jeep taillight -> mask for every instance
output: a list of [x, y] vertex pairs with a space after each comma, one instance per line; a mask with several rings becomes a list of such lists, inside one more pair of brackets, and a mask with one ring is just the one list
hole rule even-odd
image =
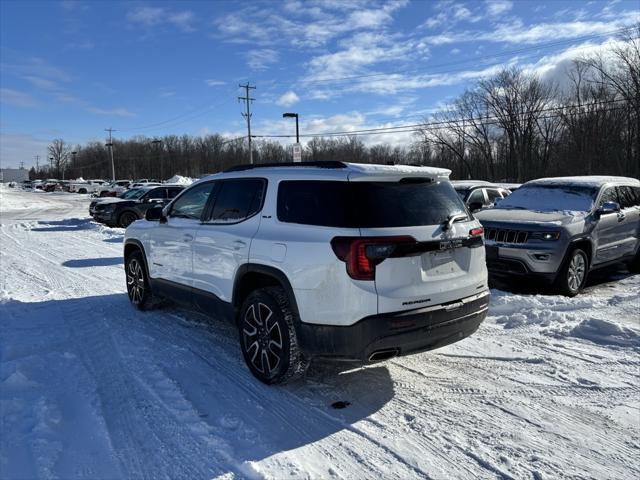
[[415, 244], [416, 240], [410, 236], [387, 236], [383, 237], [336, 237], [332, 239], [331, 244], [333, 251], [338, 258], [346, 263], [347, 272], [351, 278], [358, 280], [366, 280], [371, 281], [375, 280], [375, 267], [387, 258], [391, 257], [397, 250], [399, 246], [411, 244]]

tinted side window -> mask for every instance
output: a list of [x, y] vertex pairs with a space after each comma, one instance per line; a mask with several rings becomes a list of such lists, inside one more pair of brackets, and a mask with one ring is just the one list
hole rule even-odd
[[502, 197], [499, 190], [493, 189], [487, 189], [486, 192], [487, 192], [488, 200], [490, 204], [494, 204], [496, 200], [497, 199], [501, 199]]
[[214, 223], [232, 223], [239, 222], [255, 214], [261, 209], [266, 185], [266, 181], [262, 179], [235, 179], [223, 181], [217, 196], [210, 221]]
[[636, 206], [640, 206], [640, 187], [631, 187], [634, 193], [635, 200], [635, 204]]
[[162, 188], [157, 188], [148, 192], [145, 196], [146, 199], [165, 199], [166, 197], [166, 189]]
[[599, 205], [600, 206], [601, 206], [606, 202], [613, 202], [620, 203], [618, 197], [615, 187], [608, 187], [604, 192], [600, 200]]
[[618, 189], [618, 194], [620, 201], [621, 208], [630, 208], [636, 205], [637, 203], [635, 196], [635, 192], [634, 192], [632, 187], [628, 186], [619, 186]]
[[168, 191], [168, 198], [171, 199], [176, 197], [183, 189], [179, 188], [169, 188]]
[[466, 202], [469, 205], [473, 203], [479, 203], [483, 205], [485, 204], [485, 200], [483, 192], [481, 188], [477, 188], [479, 189], [474, 190], [469, 196]]
[[200, 219], [210, 194], [214, 186], [213, 182], [200, 184], [186, 190], [183, 195], [176, 199], [172, 205], [170, 215], [172, 217], [195, 219]]

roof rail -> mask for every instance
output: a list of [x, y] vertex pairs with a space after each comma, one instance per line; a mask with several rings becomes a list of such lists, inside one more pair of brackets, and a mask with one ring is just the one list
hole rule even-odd
[[275, 163], [253, 164], [249, 164], [237, 165], [223, 171], [223, 173], [243, 171], [258, 168], [283, 167], [310, 167], [332, 169], [336, 169], [347, 168], [347, 164], [340, 161], [308, 161], [306, 162], [295, 162]]

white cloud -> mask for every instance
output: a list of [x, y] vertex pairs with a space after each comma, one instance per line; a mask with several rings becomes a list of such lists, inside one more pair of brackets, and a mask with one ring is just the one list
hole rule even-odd
[[19, 107], [24, 108], [33, 108], [38, 106], [38, 102], [30, 95], [26, 93], [19, 91], [7, 88], [0, 88], [0, 102], [5, 104]]
[[212, 87], [224, 85], [227, 83], [224, 81], [213, 79], [206, 79], [205, 82], [207, 86]]
[[276, 102], [276, 104], [281, 106], [288, 107], [294, 105], [294, 104], [299, 102], [299, 98], [297, 94], [292, 91], [288, 91], [280, 97], [279, 98]]
[[124, 108], [103, 109], [96, 107], [88, 107], [86, 111], [99, 115], [113, 116], [122, 117], [134, 117], [137, 115]]
[[274, 45], [287, 44], [299, 47], [318, 47], [346, 33], [367, 30], [378, 30], [393, 22], [392, 13], [407, 4], [407, 0], [395, 0], [376, 8], [368, 8], [364, 2], [334, 1], [308, 2], [301, 6], [297, 2], [284, 3], [284, 13], [278, 12], [275, 8], [265, 9], [254, 6], [246, 7], [218, 18], [214, 23], [220, 36], [227, 41], [235, 43], [253, 43], [263, 47], [270, 47]]
[[262, 49], [252, 50], [246, 53], [246, 60], [249, 67], [253, 70], [265, 70], [268, 66], [277, 62], [279, 58], [279, 53], [275, 50], [266, 48]]
[[491, 16], [497, 16], [507, 12], [511, 10], [513, 6], [512, 1], [508, 0], [486, 0], [485, 2], [487, 5], [487, 13]]
[[126, 16], [127, 20], [131, 23], [140, 24], [147, 28], [168, 24], [170, 24], [185, 32], [191, 32], [195, 30], [193, 23], [195, 19], [194, 13], [189, 10], [174, 12], [161, 7], [152, 7], [146, 6], [137, 8], [128, 12]]

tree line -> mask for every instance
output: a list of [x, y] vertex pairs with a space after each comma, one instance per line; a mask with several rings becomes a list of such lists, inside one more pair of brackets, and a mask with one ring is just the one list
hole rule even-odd
[[[432, 165], [452, 169], [452, 178], [521, 182], [545, 176], [604, 174], [640, 177], [640, 24], [616, 44], [607, 55], [600, 54], [574, 60], [560, 81], [544, 81], [538, 76], [518, 68], [506, 68], [492, 76], [481, 80], [415, 128], [413, 140], [402, 146], [383, 144], [365, 145], [361, 136], [315, 137], [303, 145], [303, 161], [337, 160], [363, 163]], [[243, 138], [229, 140], [217, 134], [202, 136], [168, 135], [158, 138], [139, 136], [124, 140], [113, 139], [113, 152], [116, 175], [119, 179], [151, 178], [166, 179], [176, 174], [193, 177], [216, 172], [248, 161], [248, 142]], [[48, 146], [50, 165], [30, 172], [31, 178], [111, 178], [110, 148], [99, 141], [73, 147], [57, 138]], [[270, 140], [254, 140], [252, 144], [254, 163], [279, 163], [291, 160], [291, 151], [280, 143]]]

